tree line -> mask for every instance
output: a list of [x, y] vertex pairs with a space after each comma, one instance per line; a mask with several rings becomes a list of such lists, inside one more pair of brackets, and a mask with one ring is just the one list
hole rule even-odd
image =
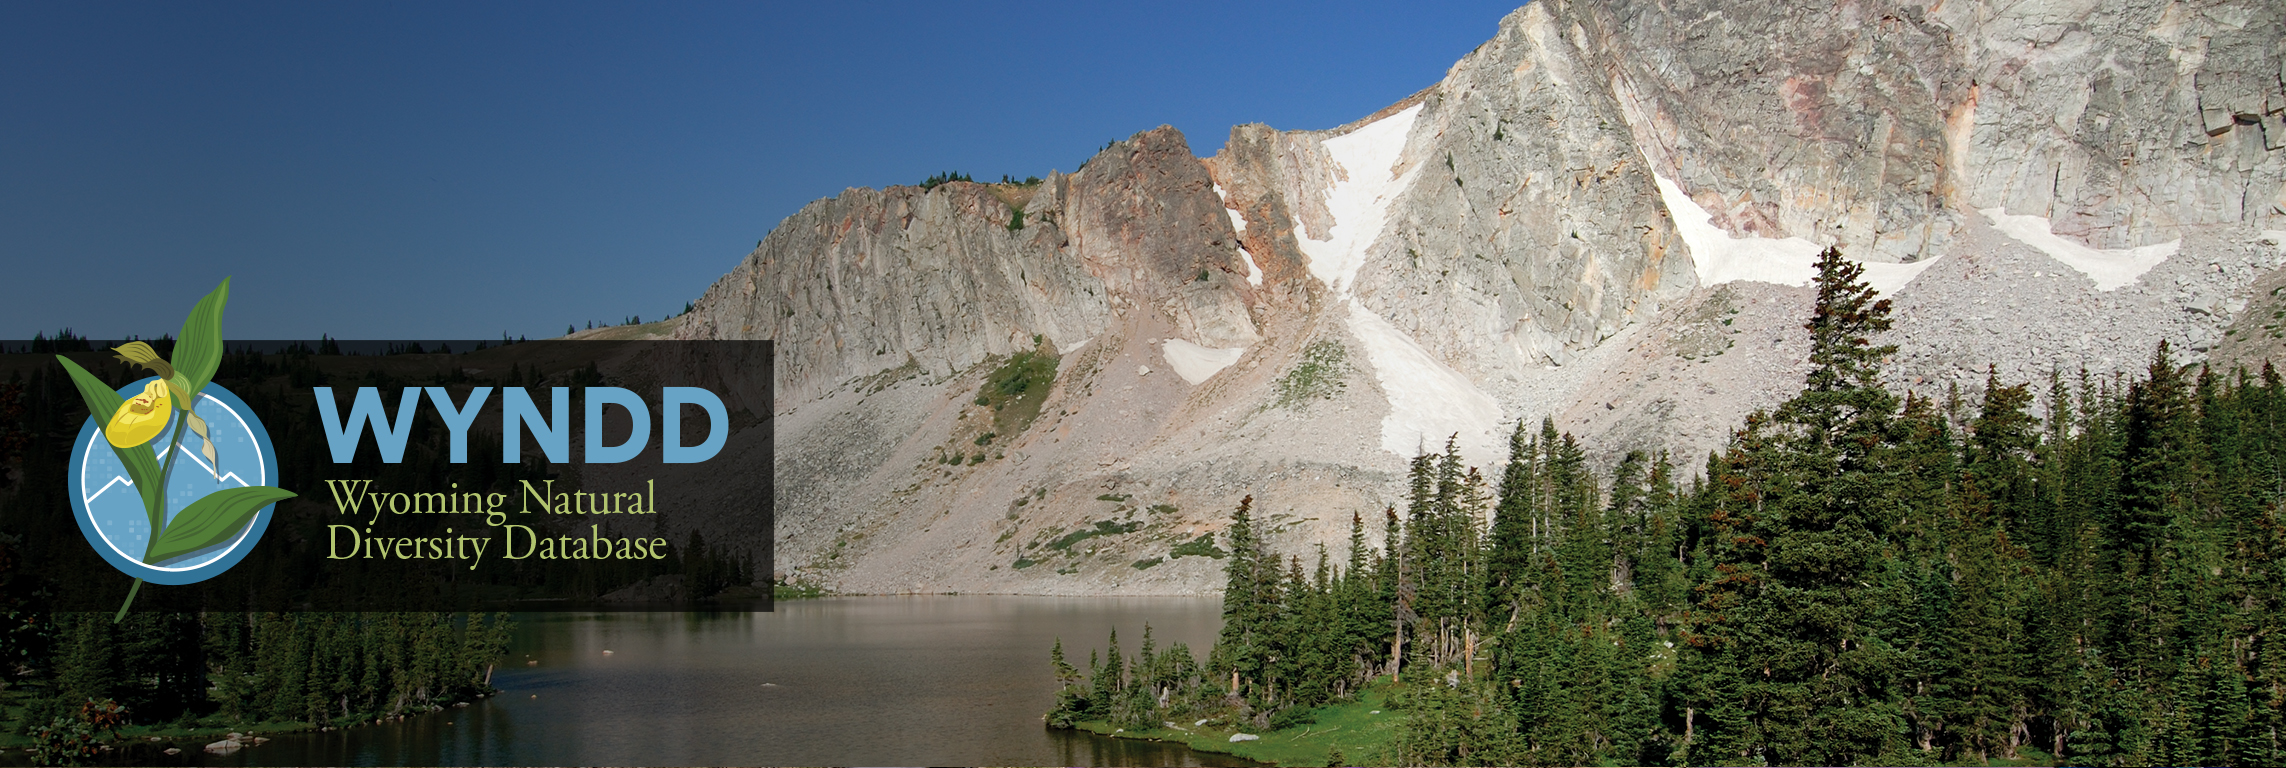
[[1203, 664], [1179, 646], [1123, 659], [1117, 645], [1083, 672], [1052, 652], [1062, 688], [1052, 725], [1099, 719], [1133, 729], [1191, 717], [1268, 729], [1309, 721], [1312, 709], [1386, 685], [1388, 705], [1406, 712], [1401, 734], [1380, 758], [1396, 764], [1899, 764], [2045, 758], [2072, 765], [2286, 764], [2286, 612], [2286, 385], [2268, 364], [2259, 374], [2178, 365], [2163, 342], [2141, 377], [2052, 374], [2041, 390], [1989, 376], [1981, 398], [1897, 396], [1880, 383], [1890, 305], [1861, 280], [1861, 269], [1829, 248], [1819, 259], [1809, 372], [1802, 392], [1772, 411], [1751, 415], [1694, 478], [1682, 479], [1666, 454], [1631, 453], [1600, 478], [1573, 437], [1519, 423], [1496, 481], [1463, 464], [1454, 448], [1412, 460], [1405, 508], [1384, 511], [1380, 547], [1368, 545], [1366, 520], [1354, 515], [1346, 553], [1280, 557], [1252, 526], [1249, 497], [1231, 519], [1221, 635]]
[[126, 706], [131, 722], [189, 724], [208, 717], [227, 723], [301, 722], [316, 726], [344, 726], [437, 709], [490, 692], [493, 664], [506, 651], [512, 626], [506, 614], [395, 613], [236, 613], [132, 612], [120, 623], [101, 613], [58, 613], [48, 616], [54, 632], [50, 673], [42, 682], [47, 693], [24, 704], [17, 725], [24, 732], [35, 730], [91, 701], [114, 701]]

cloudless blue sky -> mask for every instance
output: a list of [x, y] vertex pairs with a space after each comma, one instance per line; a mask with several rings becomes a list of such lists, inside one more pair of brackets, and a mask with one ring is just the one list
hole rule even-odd
[[1319, 130], [1351, 121], [1437, 81], [1454, 61], [1490, 37], [1517, 0], [1428, 5], [1330, 2], [777, 4], [773, 3], [11, 3], [0, 5], [0, 339], [69, 326], [97, 338], [175, 333], [191, 304], [225, 275], [234, 277], [226, 338], [452, 338], [559, 335], [567, 324], [657, 318], [695, 298], [789, 213], [848, 187], [915, 183], [937, 171], [960, 170], [984, 181], [1072, 170], [1107, 141], [1166, 123], [1183, 130], [1197, 154], [1212, 155], [1236, 123]]

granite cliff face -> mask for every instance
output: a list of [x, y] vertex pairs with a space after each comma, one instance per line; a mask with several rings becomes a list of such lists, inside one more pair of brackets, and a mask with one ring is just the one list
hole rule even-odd
[[1647, 155], [1731, 232], [1821, 238], [1886, 261], [1942, 256], [1950, 239], [1975, 212], [1995, 207], [2048, 218], [2055, 232], [2103, 249], [2173, 241], [2184, 227], [2257, 222], [2272, 215], [2281, 189], [2280, 42], [2286, 7], [2262, 2], [1854, 2], [1819, 4], [1689, 2], [1564, 3], [1557, 12], [1572, 19], [1575, 44], [1595, 58], [1599, 73], [1630, 111], [1630, 125]]
[[[1989, 365], [2011, 380], [2139, 367], [2159, 339], [2238, 362], [2269, 349], [2250, 341], [2286, 256], [2286, 7], [2267, 2], [1742, 2], [1541, 0], [1511, 14], [1440, 82], [1352, 124], [1317, 132], [1242, 125], [1203, 160], [1174, 128], [1148, 130], [1038, 184], [853, 189], [791, 215], [699, 300], [677, 335], [778, 340], [779, 560], [800, 576], [850, 591], [1179, 593], [1214, 590], [1221, 575], [1208, 545], [1247, 494], [1276, 543], [1299, 554], [1401, 500], [1404, 458], [1451, 441], [1477, 466], [1502, 460], [1507, 430], [1551, 416], [1606, 459], [1628, 449], [1673, 450], [1691, 467], [1743, 416], [1799, 388], [1809, 261], [1823, 245], [1840, 245], [1898, 305], [1893, 384], [1926, 393], [1980, 384]], [[1046, 395], [997, 400], [1015, 361], [1055, 359]]]
[[1029, 348], [1034, 333], [1065, 341], [1087, 338], [1104, 326], [1110, 300], [1102, 280], [1062, 253], [1067, 237], [1054, 227], [1007, 228], [1015, 210], [981, 185], [954, 183], [930, 193], [910, 186], [886, 190], [852, 189], [837, 198], [813, 202], [774, 228], [747, 259], [708, 291], [679, 331], [686, 338], [762, 338], [778, 340], [778, 397], [789, 402], [804, 402], [845, 381], [909, 364], [940, 374], [967, 368], [989, 356]]

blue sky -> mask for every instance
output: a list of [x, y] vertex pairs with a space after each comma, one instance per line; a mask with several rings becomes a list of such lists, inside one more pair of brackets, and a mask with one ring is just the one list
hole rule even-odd
[[1166, 123], [1182, 129], [1199, 155], [1213, 154], [1236, 123], [1314, 130], [1348, 122], [1437, 81], [1453, 62], [1492, 35], [1514, 1], [1436, 5], [1327, 3], [922, 3], [850, 7], [829, 3], [9, 3], [0, 11], [0, 334], [19, 339], [65, 326], [98, 338], [174, 333], [192, 303], [225, 275], [234, 277], [227, 338], [454, 338], [559, 335], [567, 324], [657, 318], [695, 298], [788, 213], [847, 187], [915, 183], [937, 171], [960, 170], [981, 180], [1073, 169], [1107, 141]]

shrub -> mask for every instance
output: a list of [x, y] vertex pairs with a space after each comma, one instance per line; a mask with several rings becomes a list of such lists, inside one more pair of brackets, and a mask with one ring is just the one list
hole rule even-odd
[[1346, 374], [1348, 370], [1345, 347], [1331, 340], [1318, 340], [1305, 348], [1300, 362], [1274, 382], [1278, 407], [1291, 407], [1316, 399], [1331, 399], [1346, 387]]
[[937, 186], [954, 181], [969, 182], [974, 180], [967, 175], [957, 171], [949, 171], [928, 177], [920, 186], [925, 190], [930, 190]]
[[1214, 545], [1212, 533], [1206, 533], [1189, 542], [1179, 545], [1171, 550], [1170, 556], [1176, 558], [1187, 556], [1202, 556], [1217, 559], [1225, 558], [1229, 553]]
[[996, 412], [992, 431], [997, 435], [1021, 435], [1036, 418], [1055, 380], [1058, 360], [1050, 350], [1028, 350], [1013, 355], [987, 376], [975, 399], [978, 405], [992, 407]]
[[1108, 520], [1095, 522], [1092, 529], [1081, 529], [1067, 534], [1047, 546], [1051, 549], [1065, 550], [1078, 543], [1087, 539], [1102, 536], [1120, 535], [1133, 532], [1141, 527], [1141, 522], [1114, 523]]

